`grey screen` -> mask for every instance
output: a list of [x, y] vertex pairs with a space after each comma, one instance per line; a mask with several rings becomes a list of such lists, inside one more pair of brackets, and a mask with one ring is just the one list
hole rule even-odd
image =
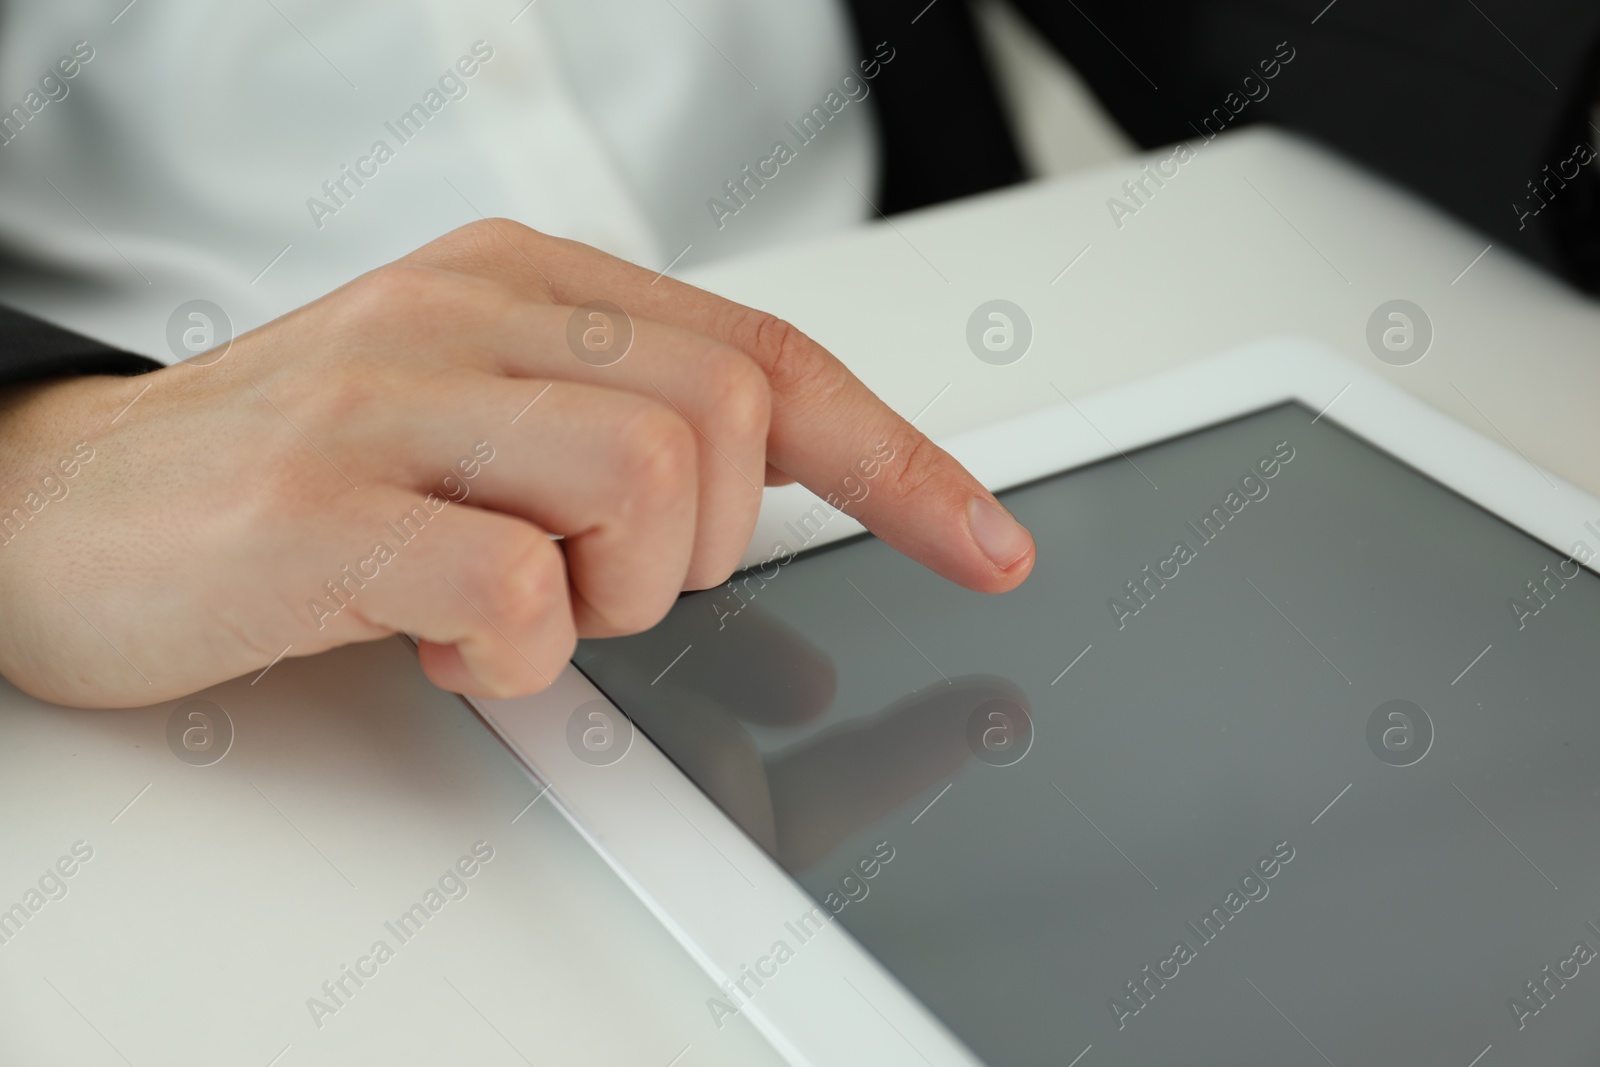
[[[1600, 1054], [1600, 688], [1600, 584], [1592, 573], [1341, 428], [1288, 404], [1000, 494], [1036, 537], [1039, 557], [1030, 580], [1004, 596], [966, 592], [866, 536], [790, 559], [786, 553], [718, 590], [686, 595], [659, 627], [636, 637], [582, 643], [578, 665], [869, 951], [989, 1065], [1244, 1064], [1593, 1064]], [[1579, 563], [1600, 543], [1573, 545]]]

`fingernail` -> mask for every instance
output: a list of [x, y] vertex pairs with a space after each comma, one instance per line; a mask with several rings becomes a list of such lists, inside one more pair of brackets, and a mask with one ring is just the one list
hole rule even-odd
[[1024, 557], [1033, 547], [1032, 535], [1004, 510], [985, 498], [973, 497], [969, 504], [969, 526], [973, 539], [988, 558], [1002, 570], [1007, 569]]

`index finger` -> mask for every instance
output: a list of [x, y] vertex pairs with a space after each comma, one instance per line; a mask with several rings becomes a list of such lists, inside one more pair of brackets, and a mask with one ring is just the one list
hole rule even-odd
[[1002, 592], [1015, 587], [1030, 573], [1036, 554], [1032, 537], [967, 470], [870, 391], [834, 356], [788, 322], [579, 244], [541, 234], [514, 223], [491, 222], [496, 231], [483, 248], [509, 247], [515, 256], [500, 248], [501, 264], [513, 274], [526, 273], [560, 303], [573, 305], [596, 299], [610, 300], [631, 315], [691, 330], [741, 350], [763, 368], [772, 390], [772, 413], [768, 442], [768, 463], [826, 499], [847, 476], [860, 478], [862, 464], [882, 462], [871, 491], [850, 513], [888, 544], [946, 577], [978, 592]]

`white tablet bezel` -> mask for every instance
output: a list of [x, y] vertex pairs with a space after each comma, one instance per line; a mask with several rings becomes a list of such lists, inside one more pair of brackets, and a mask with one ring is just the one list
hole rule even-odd
[[[527, 699], [471, 702], [576, 827], [582, 832], [718, 985], [740, 980], [754, 996], [726, 996], [790, 1063], [812, 1067], [865, 1062], [912, 1067], [970, 1067], [980, 1061], [834, 921], [799, 946], [793, 923], [818, 905], [666, 757], [636, 730], [626, 756], [606, 767], [587, 764], [567, 745], [568, 719], [578, 706], [603, 695], [570, 664], [549, 690]], [[1138, 382], [1048, 407], [941, 442], [992, 490], [1003, 489], [1294, 400], [1442, 483], [1560, 552], [1585, 536], [1585, 520], [1600, 521], [1600, 501], [1543, 470], [1519, 453], [1472, 430], [1318, 343], [1275, 337]], [[798, 485], [767, 490], [745, 566], [768, 559], [776, 542], [793, 543], [785, 528], [822, 503]], [[862, 531], [842, 513], [822, 526], [806, 550]], [[765, 957], [770, 974], [757, 989], [747, 971]], [[771, 948], [782, 939], [794, 952], [782, 965], [771, 962]], [[1079, 1050], [1064, 1048], [1064, 1063]]]

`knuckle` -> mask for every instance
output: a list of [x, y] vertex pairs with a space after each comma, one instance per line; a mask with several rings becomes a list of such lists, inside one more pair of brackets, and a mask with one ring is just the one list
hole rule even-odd
[[476, 232], [482, 233], [486, 231], [488, 235], [502, 234], [524, 240], [534, 240], [544, 236], [541, 232], [516, 220], [505, 217], [489, 217], [470, 225], [476, 227]]
[[882, 488], [886, 497], [893, 500], [903, 500], [919, 495], [936, 483], [945, 466], [946, 454], [928, 438], [907, 425], [890, 436], [890, 443], [894, 458], [884, 466]]
[[619, 435], [624, 495], [626, 499], [662, 500], [686, 495], [694, 488], [698, 461], [695, 434], [691, 427], [673, 411], [658, 404], [646, 402], [624, 423]]
[[739, 444], [765, 440], [771, 416], [771, 392], [767, 377], [754, 362], [735, 349], [721, 349], [711, 369], [710, 418], [715, 429], [714, 436]]
[[511, 630], [524, 631], [534, 628], [565, 602], [567, 595], [567, 579], [563, 556], [559, 549], [545, 537], [531, 530], [523, 536], [512, 540], [498, 550], [482, 553], [473, 581], [483, 592], [486, 613]]
[[358, 311], [390, 316], [396, 308], [410, 309], [419, 301], [426, 301], [438, 291], [440, 272], [423, 264], [401, 260], [371, 271], [352, 282], [349, 288], [352, 298], [351, 306]]
[[479, 277], [459, 273], [431, 263], [400, 260], [367, 273], [339, 291], [340, 301], [330, 306], [334, 320], [323, 334], [343, 342], [331, 348], [354, 362], [363, 362], [381, 374], [392, 369], [397, 360], [452, 348], [465, 330], [472, 330], [485, 321], [497, 321], [519, 305], [513, 295]]
[[844, 367], [792, 324], [769, 313], [752, 309], [743, 309], [744, 321], [739, 324], [734, 335], [747, 340], [747, 349], [763, 369], [773, 391], [786, 397], [813, 397], [826, 394], [842, 385]]
[[517, 246], [535, 241], [542, 236], [538, 231], [514, 220], [501, 217], [487, 217], [465, 224], [441, 239], [447, 249], [455, 253], [471, 255], [482, 261], [497, 260], [510, 252], [507, 241]]
[[332, 321], [321, 330], [325, 337], [344, 340], [334, 349], [355, 357], [369, 353], [374, 346], [362, 340], [383, 339], [382, 349], [392, 357], [394, 344], [403, 348], [421, 332], [427, 336], [459, 320], [470, 299], [455, 275], [431, 265], [403, 260], [367, 272], [336, 292], [328, 307]]
[[464, 274], [495, 277], [503, 281], [514, 281], [518, 290], [531, 290], [549, 297], [550, 289], [547, 276], [535, 265], [549, 250], [552, 238], [513, 219], [494, 217], [481, 219], [464, 225], [412, 254], [418, 259]]
[[603, 631], [592, 636], [626, 636], [643, 632], [653, 627], [664, 618], [675, 602], [677, 589], [660, 591], [639, 590], [625, 600], [594, 607], [602, 622]]

